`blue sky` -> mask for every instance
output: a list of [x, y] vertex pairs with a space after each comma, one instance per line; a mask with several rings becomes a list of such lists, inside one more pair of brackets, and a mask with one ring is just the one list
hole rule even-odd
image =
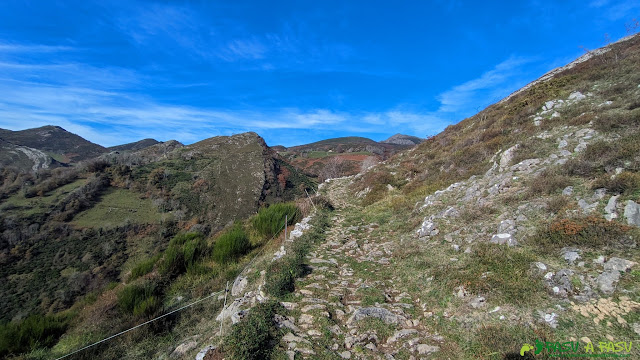
[[269, 145], [283, 144], [289, 146], [340, 136], [366, 136], [380, 141], [398, 132], [424, 137], [434, 134], [497, 101], [550, 70], [567, 63], [584, 53], [583, 48], [593, 49], [604, 45], [606, 33], [613, 41], [626, 35], [625, 24], [640, 16], [640, 2], [604, 0], [586, 1], [298, 1], [98, 1], [4, 0], [0, 2], [0, 127], [15, 130], [55, 124], [106, 147], [150, 137], [163, 141], [175, 139], [188, 144], [212, 136], [254, 131], [263, 136]]

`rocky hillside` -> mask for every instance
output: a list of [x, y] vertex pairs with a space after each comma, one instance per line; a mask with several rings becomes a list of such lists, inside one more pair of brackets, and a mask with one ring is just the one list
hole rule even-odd
[[[245, 291], [280, 301], [273, 322], [277, 345], [268, 348], [272, 358], [345, 359], [479, 359], [552, 358], [564, 355], [555, 343], [572, 343], [574, 356], [620, 354], [632, 358], [640, 356], [639, 349], [628, 345], [640, 335], [640, 254], [637, 249], [640, 232], [640, 162], [638, 142], [640, 135], [640, 71], [640, 36], [635, 36], [598, 51], [597, 55], [562, 69], [423, 143], [373, 167], [362, 174], [327, 181], [318, 191], [332, 201], [335, 210], [327, 215], [330, 221], [320, 240], [311, 241], [303, 263], [309, 267], [287, 292], [271, 291], [270, 276], [249, 281]], [[259, 307], [250, 310], [246, 320], [238, 321], [246, 311], [227, 314], [236, 329], [216, 350], [204, 349], [203, 353], [231, 358], [241, 353], [234, 345], [243, 332], [251, 330], [260, 315], [270, 321], [272, 314]], [[297, 238], [278, 252], [295, 258]], [[216, 346], [216, 338], [202, 344]], [[237, 309], [250, 308], [250, 301]]]
[[70, 164], [96, 157], [108, 150], [101, 146], [90, 142], [57, 126], [44, 126], [44, 127], [19, 131], [0, 129], [0, 164], [26, 170], [46, 169], [59, 166], [63, 164]]
[[355, 174], [365, 168], [390, 157], [400, 151], [408, 149], [420, 142], [420, 138], [397, 134], [384, 141], [380, 142], [361, 137], [344, 137], [324, 140], [308, 144], [278, 150], [279, 154], [298, 169], [313, 177], [317, 177], [321, 180]]
[[0, 174], [0, 250], [2, 305], [1, 319], [18, 321], [32, 314], [56, 313], [72, 307], [89, 294], [103, 291], [112, 281], [123, 281], [136, 262], [161, 254], [175, 235], [184, 232], [194, 232], [206, 237], [214, 235], [224, 228], [255, 214], [261, 207], [302, 196], [305, 190], [312, 191], [313, 183], [279, 158], [255, 132], [226, 137], [215, 137], [187, 146], [174, 141], [159, 143], [137, 151], [113, 152], [75, 167], [39, 171], [34, 174], [4, 169]]

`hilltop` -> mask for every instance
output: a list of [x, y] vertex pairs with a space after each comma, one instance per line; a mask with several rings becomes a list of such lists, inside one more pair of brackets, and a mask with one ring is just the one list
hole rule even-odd
[[385, 141], [379, 142], [363, 137], [344, 137], [328, 139], [312, 143], [285, 148], [279, 148], [277, 152], [299, 170], [309, 175], [323, 180], [329, 178], [356, 174], [365, 168], [390, 157], [400, 151], [405, 150], [421, 142], [419, 138], [400, 134], [396, 134]]
[[423, 142], [425, 139], [418, 138], [418, 137], [400, 134], [395, 134], [387, 139], [380, 142], [383, 143], [401, 145], [408, 145], [410, 146], [417, 145]]
[[27, 170], [45, 169], [78, 162], [96, 157], [106, 151], [104, 147], [90, 142], [77, 135], [73, 134], [58, 126], [46, 126], [38, 128], [16, 131], [0, 129], [0, 164]]
[[131, 151], [140, 150], [157, 144], [161, 142], [154, 139], [149, 138], [130, 143], [114, 146], [107, 148], [110, 151]]

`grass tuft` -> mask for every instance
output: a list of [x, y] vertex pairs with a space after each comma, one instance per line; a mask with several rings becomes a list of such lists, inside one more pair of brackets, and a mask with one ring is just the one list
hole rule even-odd
[[214, 244], [213, 251], [213, 259], [219, 263], [228, 263], [234, 261], [248, 252], [251, 248], [249, 237], [240, 223], [235, 223], [232, 228], [228, 230], [220, 236], [218, 238]]
[[299, 216], [299, 210], [293, 203], [278, 203], [265, 208], [260, 209], [257, 215], [252, 220], [252, 226], [259, 234], [265, 238], [270, 238], [277, 234], [282, 229], [286, 217], [288, 217], [288, 225], [295, 223]]

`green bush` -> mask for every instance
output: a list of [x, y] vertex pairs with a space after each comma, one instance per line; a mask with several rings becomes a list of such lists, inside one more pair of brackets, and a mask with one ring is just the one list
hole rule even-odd
[[192, 232], [190, 233], [182, 233], [177, 235], [172, 238], [169, 244], [170, 248], [172, 246], [178, 246], [183, 245], [188, 242], [202, 237], [202, 235], [196, 232]]
[[209, 249], [205, 241], [199, 233], [188, 233], [186, 234], [178, 234], [171, 240], [168, 247], [164, 253], [164, 258], [160, 268], [160, 272], [172, 276], [176, 276], [190, 270], [194, 269], [198, 261], [209, 254]]
[[288, 225], [295, 223], [299, 214], [299, 210], [294, 204], [288, 203], [281, 203], [277, 204], [274, 204], [266, 208], [260, 209], [257, 215], [252, 220], [252, 226], [259, 234], [266, 238], [272, 237], [281, 231], [283, 228], [285, 216], [288, 216]]
[[11, 323], [0, 325], [0, 356], [4, 357], [10, 354], [18, 354], [42, 347], [52, 347], [57, 341], [66, 331], [68, 324], [68, 319], [60, 316], [52, 316], [32, 315], [19, 323]]
[[258, 305], [251, 310], [247, 317], [233, 327], [231, 332], [225, 340], [224, 345], [225, 351], [234, 359], [244, 360], [253, 359], [270, 359], [274, 346], [278, 344], [283, 334], [274, 321], [274, 317], [279, 310], [281, 313], [285, 309], [276, 301], [270, 301]]
[[233, 227], [218, 237], [218, 238], [214, 244], [213, 251], [213, 256], [214, 260], [220, 263], [227, 263], [235, 260], [245, 254], [252, 248], [247, 234], [241, 224], [235, 223]]
[[130, 314], [137, 316], [144, 315], [151, 315], [159, 308], [160, 302], [157, 298], [159, 290], [155, 283], [147, 283], [139, 285], [135, 284], [129, 285], [123, 288], [118, 294], [118, 306], [123, 313]]
[[160, 302], [157, 297], [153, 295], [147, 298], [146, 298], [141, 302], [135, 305], [133, 309], [133, 316], [149, 316], [155, 313], [160, 306]]
[[159, 254], [151, 258], [143, 260], [138, 263], [132, 268], [131, 272], [131, 276], [129, 277], [129, 281], [134, 280], [139, 277], [147, 274], [152, 271], [155, 264], [159, 259], [161, 255]]
[[165, 249], [163, 261], [160, 267], [160, 271], [162, 274], [177, 275], [184, 272], [185, 269], [184, 258], [182, 255], [182, 250], [181, 246], [169, 246], [166, 251]]

